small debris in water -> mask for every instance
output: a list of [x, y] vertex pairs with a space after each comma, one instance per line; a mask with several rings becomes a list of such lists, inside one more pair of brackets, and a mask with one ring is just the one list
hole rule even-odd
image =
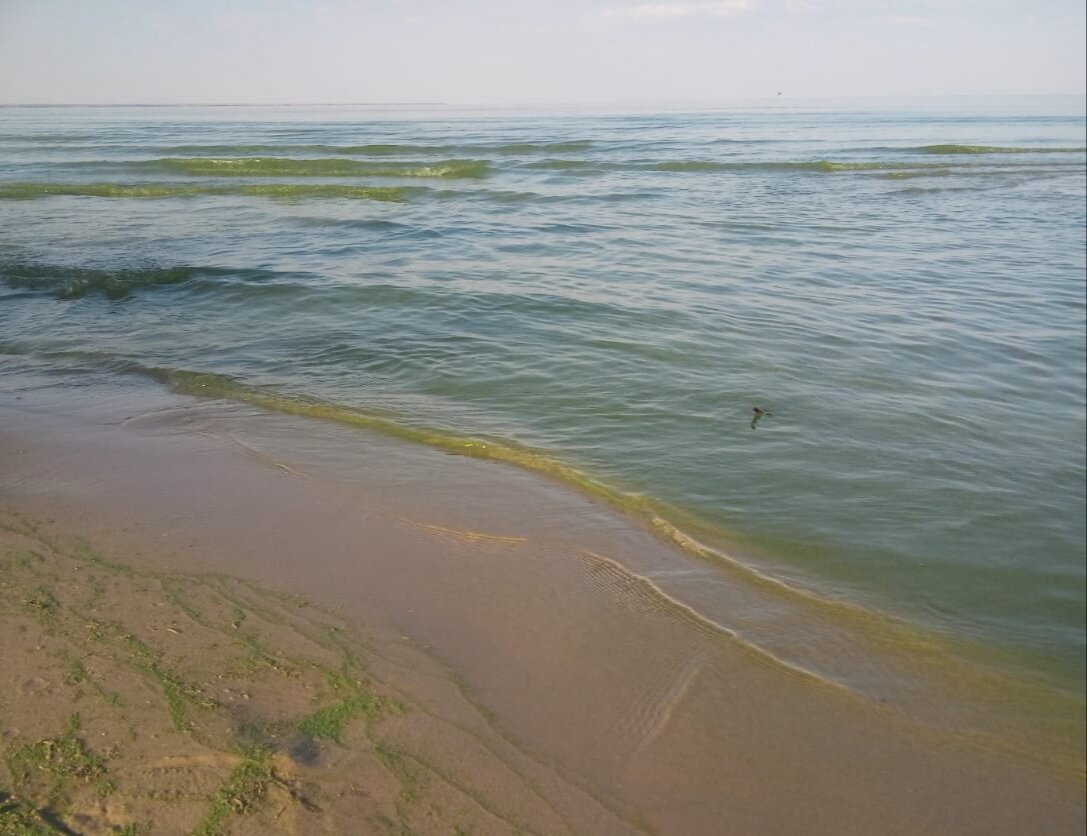
[[772, 417], [774, 413], [771, 411], [755, 405], [752, 409], [753, 417], [750, 425], [751, 429], [755, 429], [758, 422], [764, 417]]

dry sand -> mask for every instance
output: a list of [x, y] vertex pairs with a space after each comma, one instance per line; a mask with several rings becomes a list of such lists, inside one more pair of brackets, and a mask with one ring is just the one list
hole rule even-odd
[[1082, 833], [1084, 806], [1081, 779], [1062, 778], [1027, 760], [943, 736], [849, 693], [760, 658], [624, 570], [612, 557], [669, 548], [621, 516], [527, 473], [247, 409], [133, 389], [87, 400], [51, 388], [0, 397], [0, 631], [1, 832], [153, 833], [926, 834]]

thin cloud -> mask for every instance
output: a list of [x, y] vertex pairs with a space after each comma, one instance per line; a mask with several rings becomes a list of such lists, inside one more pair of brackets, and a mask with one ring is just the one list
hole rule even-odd
[[931, 22], [931, 16], [947, 5], [941, 0], [779, 0], [779, 5], [787, 11], [808, 13], [819, 12], [849, 14], [855, 16], [880, 16], [883, 21], [912, 25], [918, 22]]
[[741, 14], [750, 8], [750, 0], [712, 0], [708, 2], [679, 2], [645, 3], [629, 6], [608, 8], [603, 12], [607, 18], [646, 22], [656, 22], [683, 18], [702, 17], [728, 18]]
[[930, 28], [934, 25], [934, 21], [930, 18], [918, 16], [898, 14], [886, 16], [882, 18], [883, 22], [889, 25], [897, 27], [914, 28]]

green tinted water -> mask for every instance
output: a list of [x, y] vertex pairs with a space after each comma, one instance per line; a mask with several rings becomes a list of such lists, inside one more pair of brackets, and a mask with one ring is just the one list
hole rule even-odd
[[[353, 109], [0, 109], [0, 345], [9, 368], [45, 361], [65, 368], [166, 369], [174, 385], [221, 380], [216, 392], [277, 408], [302, 403], [319, 417], [366, 416], [369, 427], [542, 470], [708, 548], [817, 598], [896, 617], [1002, 673], [1082, 705], [1084, 664], [1084, 405], [1085, 135], [1082, 103], [1045, 101], [960, 108], [754, 108], [698, 113], [612, 115]], [[755, 405], [774, 414], [752, 422]]]

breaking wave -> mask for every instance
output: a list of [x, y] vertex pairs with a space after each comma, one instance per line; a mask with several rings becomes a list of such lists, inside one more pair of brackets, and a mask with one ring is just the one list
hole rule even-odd
[[220, 195], [276, 198], [285, 199], [326, 198], [364, 199], [397, 202], [407, 199], [410, 190], [402, 187], [384, 187], [330, 184], [313, 185], [299, 184], [249, 184], [227, 185], [163, 183], [124, 184], [116, 183], [81, 183], [18, 182], [0, 184], [0, 199], [31, 199], [62, 195], [110, 198], [132, 198], [155, 199]]
[[11, 289], [51, 293], [57, 298], [65, 300], [81, 298], [89, 294], [101, 294], [111, 299], [125, 298], [139, 288], [167, 285], [174, 285], [188, 281], [201, 272], [199, 268], [188, 267], [146, 268], [103, 270], [42, 265], [15, 264], [0, 266], [0, 280]]
[[129, 163], [130, 167], [141, 170], [148, 170], [199, 176], [278, 177], [290, 176], [311, 177], [363, 176], [390, 177], [453, 178], [484, 178], [488, 173], [488, 162], [481, 160], [450, 159], [427, 163], [402, 163], [392, 165], [336, 158], [312, 159], [296, 159], [273, 157], [244, 157], [240, 158], [167, 158]]

